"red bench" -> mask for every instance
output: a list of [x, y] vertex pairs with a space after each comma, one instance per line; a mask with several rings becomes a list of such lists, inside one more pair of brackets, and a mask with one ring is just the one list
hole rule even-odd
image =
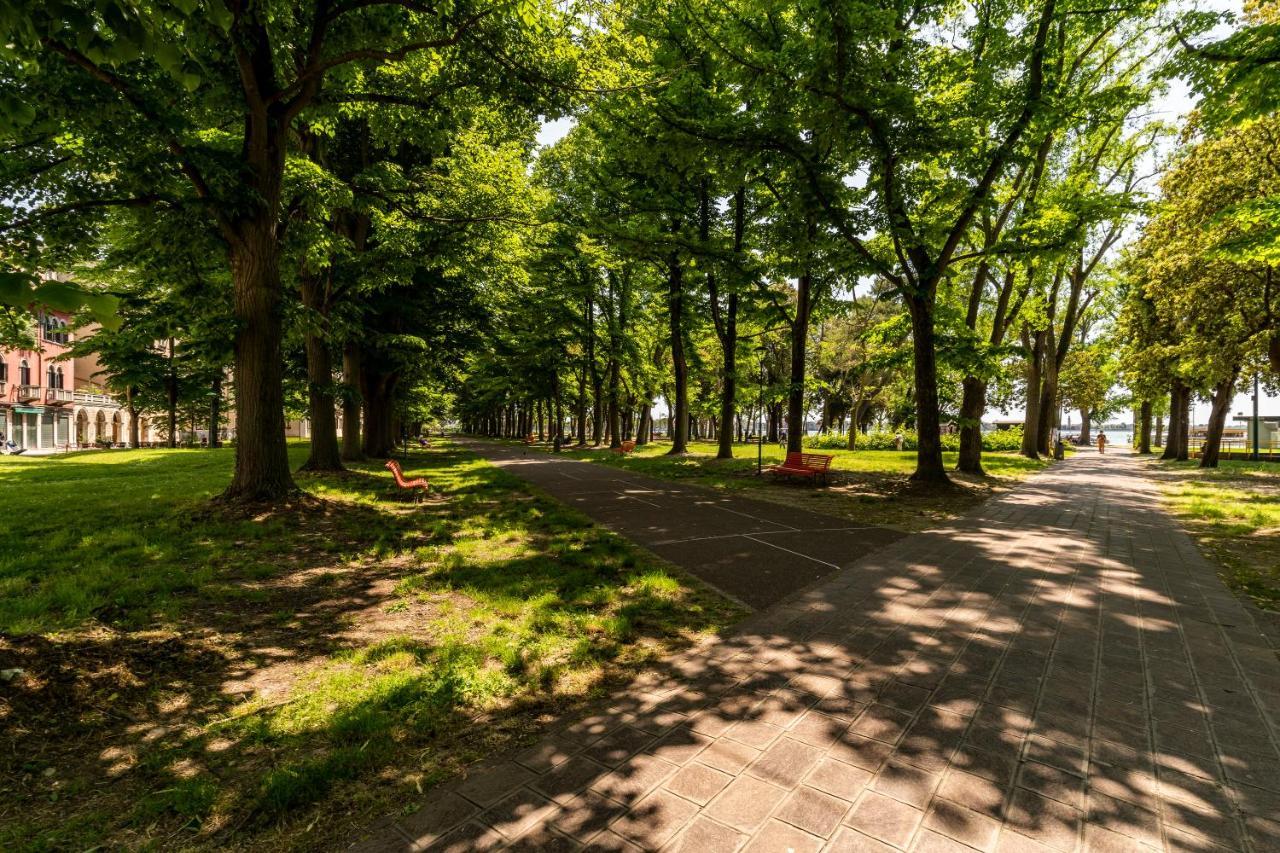
[[771, 466], [768, 470], [775, 475], [806, 477], [816, 480], [820, 478], [825, 485], [827, 481], [827, 474], [834, 456], [823, 454], [796, 452], [788, 452], [784, 462], [780, 465]]
[[619, 447], [614, 448], [610, 448], [611, 452], [618, 453], [625, 455], [630, 453], [635, 449], [636, 443], [634, 440], [629, 440], [625, 441], [622, 441]]
[[429, 482], [424, 478], [417, 478], [410, 480], [405, 478], [401, 467], [395, 459], [389, 459], [384, 467], [392, 472], [396, 485], [403, 490], [409, 490], [414, 494], [415, 500], [421, 495], [429, 492]]

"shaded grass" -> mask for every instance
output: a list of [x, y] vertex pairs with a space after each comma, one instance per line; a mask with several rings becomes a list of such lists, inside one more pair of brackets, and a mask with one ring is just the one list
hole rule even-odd
[[1199, 469], [1196, 462], [1152, 462], [1171, 510], [1181, 519], [1209, 557], [1218, 564], [1220, 575], [1232, 590], [1265, 610], [1280, 613], [1280, 467], [1274, 463], [1221, 460], [1217, 469]]
[[[0, 547], [0, 659], [27, 670], [0, 711], [0, 740], [15, 764], [0, 775], [0, 850], [131, 848], [305, 849], [336, 845], [375, 818], [418, 801], [423, 790], [477, 758], [517, 744], [674, 648], [736, 620], [739, 610], [583, 517], [463, 450], [444, 445], [409, 457], [406, 474], [429, 477], [437, 497], [422, 505], [403, 504], [376, 462], [341, 476], [299, 475], [300, 485], [319, 500], [297, 512], [234, 520], [203, 511], [230, 476], [231, 451], [118, 451], [53, 458], [0, 460], [8, 516]], [[294, 445], [290, 456], [298, 464], [307, 448]]]
[[[951, 472], [954, 487], [917, 486], [908, 482], [916, 462], [915, 452], [832, 449], [813, 451], [834, 456], [830, 488], [816, 488], [807, 484], [778, 480], [768, 474], [757, 476], [757, 445], [735, 444], [733, 460], [716, 460], [717, 444], [705, 440], [689, 442], [690, 453], [684, 456], [666, 456], [670, 443], [658, 442], [636, 448], [632, 454], [625, 456], [602, 449], [569, 449], [564, 455], [613, 466], [662, 479], [689, 481], [712, 488], [743, 492], [754, 498], [806, 508], [867, 523], [907, 530], [919, 530], [954, 518], [991, 496], [1051, 463], [1044, 460], [1031, 460], [1014, 453], [983, 453], [983, 465], [989, 477], [982, 478]], [[763, 468], [784, 460], [786, 451], [774, 443], [762, 447]], [[958, 453], [945, 453], [944, 460], [949, 469], [955, 466]]]

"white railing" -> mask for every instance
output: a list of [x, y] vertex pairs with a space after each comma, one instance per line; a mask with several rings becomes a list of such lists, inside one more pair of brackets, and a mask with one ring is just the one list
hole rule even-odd
[[27, 402], [25, 401], [38, 400], [40, 397], [40, 387], [33, 385], [18, 385], [16, 397], [19, 401]]
[[46, 390], [45, 401], [49, 404], [64, 403], [73, 402], [75, 398], [74, 392], [68, 389], [50, 388]]
[[116, 400], [111, 396], [107, 394], [92, 392], [76, 391], [74, 398], [77, 403], [89, 405], [117, 405]]

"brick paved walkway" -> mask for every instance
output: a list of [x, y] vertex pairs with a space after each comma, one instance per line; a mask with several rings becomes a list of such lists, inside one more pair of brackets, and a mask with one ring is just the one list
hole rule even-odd
[[726, 638], [692, 650], [618, 695], [607, 713], [576, 722], [517, 755], [474, 768], [466, 778], [431, 791], [420, 811], [382, 828], [365, 849], [513, 850], [862, 851], [1027, 850], [1280, 850], [1280, 662], [1252, 621], [1183, 534], [1157, 508], [1157, 497], [1130, 457], [1080, 455], [946, 528], [906, 538], [875, 552], [780, 606], [755, 615]]

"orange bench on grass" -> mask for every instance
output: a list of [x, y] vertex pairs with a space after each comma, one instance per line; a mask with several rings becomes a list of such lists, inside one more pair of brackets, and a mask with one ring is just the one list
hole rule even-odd
[[536, 441], [534, 434], [530, 433], [524, 437], [523, 442], [527, 445], [533, 445]]
[[773, 474], [804, 477], [823, 480], [824, 485], [827, 481], [827, 473], [835, 456], [831, 455], [799, 452], [788, 452], [784, 462], [780, 465], [771, 466], [768, 470]]
[[421, 489], [421, 494], [426, 494], [429, 490], [429, 482], [424, 478], [417, 478], [409, 480], [404, 477], [401, 467], [395, 459], [389, 459], [384, 467], [392, 472], [396, 484], [400, 489], [407, 490], [414, 492], [415, 500], [418, 495], [416, 490]]
[[611, 452], [625, 454], [630, 454], [635, 448], [636, 442], [633, 440], [622, 441], [619, 447], [614, 448], [610, 448]]

